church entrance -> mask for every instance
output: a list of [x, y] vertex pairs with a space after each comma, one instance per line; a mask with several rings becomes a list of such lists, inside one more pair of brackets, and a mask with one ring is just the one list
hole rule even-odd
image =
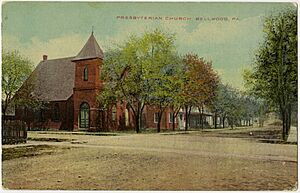
[[89, 128], [89, 108], [90, 110], [88, 103], [85, 102], [81, 104], [80, 109], [79, 117], [80, 123], [80, 128]]

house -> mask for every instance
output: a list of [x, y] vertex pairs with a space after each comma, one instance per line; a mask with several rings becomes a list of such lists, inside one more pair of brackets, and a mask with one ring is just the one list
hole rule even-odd
[[[26, 81], [23, 85], [28, 84], [28, 82], [33, 82], [30, 95], [33, 96], [43, 103], [42, 107], [36, 109], [28, 108], [21, 106], [16, 107], [15, 115], [16, 119], [25, 120], [29, 128], [51, 129], [62, 130], [86, 130], [90, 131], [121, 130], [128, 129], [134, 127], [133, 113], [123, 104], [119, 104], [105, 110], [101, 108], [97, 101], [97, 96], [103, 87], [103, 83], [100, 78], [101, 71], [104, 61], [104, 53], [92, 33], [81, 50], [76, 56], [53, 59], [49, 60], [45, 54], [42, 60], [37, 66], [30, 77]], [[146, 106], [142, 117], [143, 121], [143, 127], [153, 128], [156, 127], [157, 115], [155, 107]], [[171, 111], [168, 110], [163, 113], [161, 127], [167, 129], [172, 128]], [[26, 88], [22, 86], [18, 92], [22, 92]]]

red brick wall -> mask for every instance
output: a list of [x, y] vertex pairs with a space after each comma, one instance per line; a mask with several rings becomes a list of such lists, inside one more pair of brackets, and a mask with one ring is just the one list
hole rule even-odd
[[[75, 61], [74, 61], [76, 65], [75, 66], [75, 83], [74, 85], [76, 89], [91, 89], [100, 88], [101, 86], [100, 76], [102, 65], [102, 60], [98, 58], [95, 59]], [[86, 81], [84, 81], [84, 68], [87, 67], [88, 69], [88, 80]]]
[[[150, 105], [146, 106], [144, 110], [145, 122], [145, 126], [148, 128], [157, 128], [157, 123], [154, 122], [154, 114], [159, 112], [159, 110], [158, 108], [154, 106], [148, 106]], [[161, 121], [160, 125], [162, 129], [172, 129], [172, 124], [169, 119], [169, 113], [172, 112], [171, 109], [167, 108], [163, 113], [161, 120]], [[177, 128], [177, 122], [175, 122], [175, 128]]]
[[[101, 89], [102, 83], [100, 80], [100, 76], [102, 64], [102, 60], [98, 58], [95, 59], [75, 61], [76, 66], [75, 67], [75, 79], [73, 92], [74, 108], [74, 120], [73, 124], [75, 130], [79, 128], [78, 117], [79, 112], [80, 108], [80, 105], [84, 102], [88, 103], [90, 108], [90, 125], [89, 123], [90, 129], [88, 130], [96, 130], [96, 121], [99, 111], [97, 101], [97, 97], [98, 93]], [[84, 70], [86, 66], [88, 69], [88, 79], [86, 82], [84, 79]]]
[[[36, 110], [36, 112], [35, 112], [31, 109], [22, 109], [21, 107], [17, 107], [16, 110], [16, 119], [18, 120], [22, 120], [26, 122], [29, 129], [32, 128], [46, 129], [57, 130], [73, 130], [73, 101], [71, 96], [68, 100], [64, 101], [53, 101], [45, 105], [45, 106], [42, 111], [44, 117], [43, 121], [39, 121], [35, 115], [38, 112], [40, 115], [40, 110]], [[59, 119], [57, 120], [53, 120], [53, 118], [54, 108], [57, 103], [59, 110]]]
[[[100, 115], [100, 121], [99, 128], [96, 128], [100, 131], [107, 131], [126, 130], [133, 129], [134, 127], [134, 121], [132, 113], [129, 109], [127, 119], [127, 125], [126, 122], [126, 104], [119, 104], [119, 103], [115, 105], [112, 105]], [[115, 119], [113, 119], [113, 111], [112, 113], [114, 106], [116, 109]]]
[[[44, 125], [49, 128], [51, 129], [62, 130], [73, 130], [73, 113], [72, 115], [73, 109], [73, 97], [71, 96], [68, 100], [64, 101], [53, 101], [49, 103], [47, 112], [45, 110], [46, 121]], [[53, 120], [53, 115], [56, 103], [58, 105], [59, 109], [59, 120]]]

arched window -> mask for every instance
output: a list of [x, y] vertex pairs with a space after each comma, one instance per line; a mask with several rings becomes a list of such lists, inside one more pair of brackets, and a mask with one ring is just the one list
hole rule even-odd
[[85, 102], [81, 104], [80, 108], [79, 119], [80, 123], [78, 124], [80, 124], [80, 128], [89, 128], [89, 107], [88, 103]]
[[117, 110], [115, 106], [113, 106], [112, 109], [112, 120], [115, 121], [116, 120], [116, 116]]
[[34, 113], [34, 119], [38, 121], [38, 122], [42, 122], [46, 121], [45, 112], [46, 111], [42, 108], [35, 110]]
[[126, 107], [125, 114], [125, 125], [128, 126], [129, 126], [129, 112], [127, 108]]
[[52, 119], [54, 121], [59, 121], [60, 119], [60, 112], [59, 105], [60, 104], [56, 103], [53, 108]]
[[83, 75], [84, 77], [84, 81], [87, 81], [88, 79], [88, 69], [87, 65], [84, 69]]

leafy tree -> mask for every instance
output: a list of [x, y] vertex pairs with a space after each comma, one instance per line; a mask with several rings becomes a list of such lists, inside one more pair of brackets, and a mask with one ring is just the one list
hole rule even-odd
[[240, 102], [242, 108], [242, 112], [240, 113], [239, 122], [240, 122], [239, 125], [242, 126], [243, 126], [241, 122], [242, 120], [246, 121], [246, 125], [250, 126], [250, 122], [252, 120], [253, 122], [253, 119], [257, 111], [257, 108], [255, 99], [249, 96], [244, 93], [241, 93]]
[[226, 118], [232, 128], [235, 124], [237, 126], [242, 126], [242, 120], [246, 122], [246, 126], [250, 126], [250, 121], [255, 118], [259, 118], [260, 123], [264, 123], [265, 115], [268, 110], [268, 108], [265, 100], [250, 95], [246, 92], [242, 92], [226, 84], [219, 84], [218, 87], [216, 96], [211, 106], [212, 111], [215, 113], [215, 129], [217, 126], [216, 117], [220, 117], [223, 122], [223, 129], [225, 125]]
[[171, 93], [171, 97], [170, 108], [172, 111], [172, 130], [175, 131], [175, 120], [184, 104], [185, 99], [183, 95], [184, 83], [184, 65], [182, 61], [182, 59], [179, 60], [181, 61], [177, 66], [177, 72], [171, 77], [173, 84], [170, 86], [172, 86]]
[[[192, 106], [198, 107], [201, 114], [201, 121], [202, 119], [203, 109], [204, 105], [210, 105], [215, 97], [217, 86], [219, 82], [217, 73], [213, 70], [211, 62], [208, 62], [194, 54], [187, 54], [184, 58], [184, 63], [186, 68], [184, 78], [184, 86], [182, 94], [184, 101], [184, 105], [186, 113], [185, 112], [186, 118], [186, 125], [185, 130], [189, 129], [188, 128], [188, 123], [191, 110]], [[203, 128], [203, 123], [202, 126]]]
[[[171, 80], [168, 74], [168, 69], [174, 61], [175, 56], [174, 36], [156, 29], [153, 32], [147, 32], [141, 37], [131, 36], [128, 41], [117, 49], [111, 51], [107, 54], [105, 63], [103, 68], [102, 75], [105, 86], [99, 98], [100, 103], [105, 104], [121, 101], [119, 102], [126, 103], [133, 113], [135, 120], [136, 132], [139, 132], [141, 123], [141, 118], [145, 105], [151, 101], [156, 104], [159, 104], [161, 108], [165, 108], [169, 95], [167, 92], [169, 81]], [[159, 85], [163, 85], [160, 89]], [[164, 75], [161, 78], [160, 75]]]
[[266, 115], [269, 111], [269, 107], [266, 101], [262, 99], [257, 99], [257, 110], [256, 114], [258, 118], [258, 123], [260, 127], [263, 127], [264, 126], [264, 122], [266, 118]]
[[297, 101], [297, 10], [290, 9], [279, 13], [276, 15], [271, 15], [265, 19], [264, 25], [265, 39], [263, 43], [258, 50], [253, 68], [253, 70], [245, 73], [246, 86], [255, 94], [260, 97], [265, 99], [271, 105], [277, 108], [281, 114], [282, 122], [282, 138], [286, 141], [291, 124], [292, 105]]
[[226, 112], [226, 108], [229, 104], [229, 96], [227, 93], [227, 85], [221, 84], [219, 84], [217, 88], [216, 96], [213, 101], [211, 110], [212, 109], [215, 115], [215, 128], [217, 128], [217, 122], [216, 120], [218, 116], [221, 118], [222, 118], [223, 124], [223, 129], [225, 126], [224, 122], [225, 124]]
[[[227, 115], [226, 116], [223, 120], [224, 123], [224, 119], [227, 118], [229, 126], [230, 125], [232, 129], [239, 116], [242, 110], [241, 107], [241, 103], [239, 99], [240, 96], [239, 95], [238, 91], [232, 87], [227, 85], [226, 90], [226, 98], [225, 96], [226, 101], [225, 103], [226, 105], [224, 109], [226, 111], [222, 112]], [[223, 126], [224, 128], [224, 125]]]
[[[230, 86], [229, 85], [219, 84], [217, 89], [217, 93], [215, 97], [211, 106], [215, 114], [215, 117], [219, 116], [221, 118], [222, 122], [223, 128], [225, 128], [225, 124], [226, 118], [231, 127], [233, 127], [234, 123], [245, 109], [243, 107], [243, 103], [240, 99], [240, 95], [238, 91]], [[215, 121], [215, 128], [216, 126], [216, 119]]]
[[129, 41], [123, 46], [118, 50], [111, 52], [111, 54], [107, 56], [102, 73], [103, 75], [105, 84], [103, 92], [101, 93], [100, 102], [106, 106], [113, 103], [117, 103], [119, 101], [122, 103], [126, 103], [133, 113], [135, 120], [136, 132], [138, 133], [140, 129], [141, 121], [141, 116], [145, 105], [148, 100], [147, 92], [150, 88], [148, 83], [145, 79], [143, 67], [140, 56], [138, 56], [138, 52], [139, 40], [135, 37], [131, 37]]
[[238, 105], [238, 109], [237, 107], [238, 113], [236, 119], [237, 119], [236, 124], [238, 126], [245, 126], [245, 125], [242, 125], [242, 121], [245, 121], [247, 126], [250, 126], [250, 122], [256, 117], [259, 117], [259, 113], [258, 113], [260, 106], [261, 105], [259, 100], [252, 96], [247, 94], [246, 92], [237, 91], [238, 93], [238, 97], [235, 99], [237, 100], [236, 102]]
[[[2, 100], [3, 102], [2, 115], [5, 116], [7, 112], [7, 108], [11, 105], [13, 104], [13, 99], [18, 90], [29, 76], [31, 74], [33, 66], [32, 67], [32, 62], [26, 58], [20, 55], [21, 54], [17, 51], [14, 51], [10, 52], [6, 52], [2, 53]], [[32, 83], [30, 86], [28, 83], [28, 87], [29, 86], [26, 90], [26, 95], [28, 95], [30, 89], [29, 87], [32, 87]], [[18, 103], [15, 99], [14, 104]], [[24, 100], [26, 98], [23, 98], [23, 102]]]
[[174, 44], [175, 36], [158, 30], [153, 30], [155, 31], [151, 33], [147, 33], [141, 38], [140, 49], [139, 53], [142, 57], [142, 62], [145, 64], [143, 70], [146, 72], [144, 77], [148, 82], [151, 88], [148, 93], [149, 97], [148, 104], [155, 105], [158, 110], [158, 115], [157, 132], [160, 132], [160, 126], [162, 115], [166, 108], [168, 108], [172, 100], [172, 94], [176, 86], [173, 76], [177, 75], [179, 59], [176, 52], [176, 48]]
[[[175, 55], [171, 56], [170, 54], [170, 62], [161, 68], [156, 69], [151, 76], [153, 78], [152, 87], [152, 92], [148, 94], [150, 95], [150, 99], [149, 104], [154, 105], [158, 108], [158, 115], [157, 132], [160, 132], [160, 125], [163, 112], [172, 105], [174, 106], [176, 98], [177, 97], [181, 87], [181, 79], [180, 77], [181, 73], [180, 62], [179, 58]], [[172, 116], [173, 121], [173, 125], [174, 127], [175, 118], [173, 118], [177, 116], [178, 112], [177, 113], [177, 114]]]

